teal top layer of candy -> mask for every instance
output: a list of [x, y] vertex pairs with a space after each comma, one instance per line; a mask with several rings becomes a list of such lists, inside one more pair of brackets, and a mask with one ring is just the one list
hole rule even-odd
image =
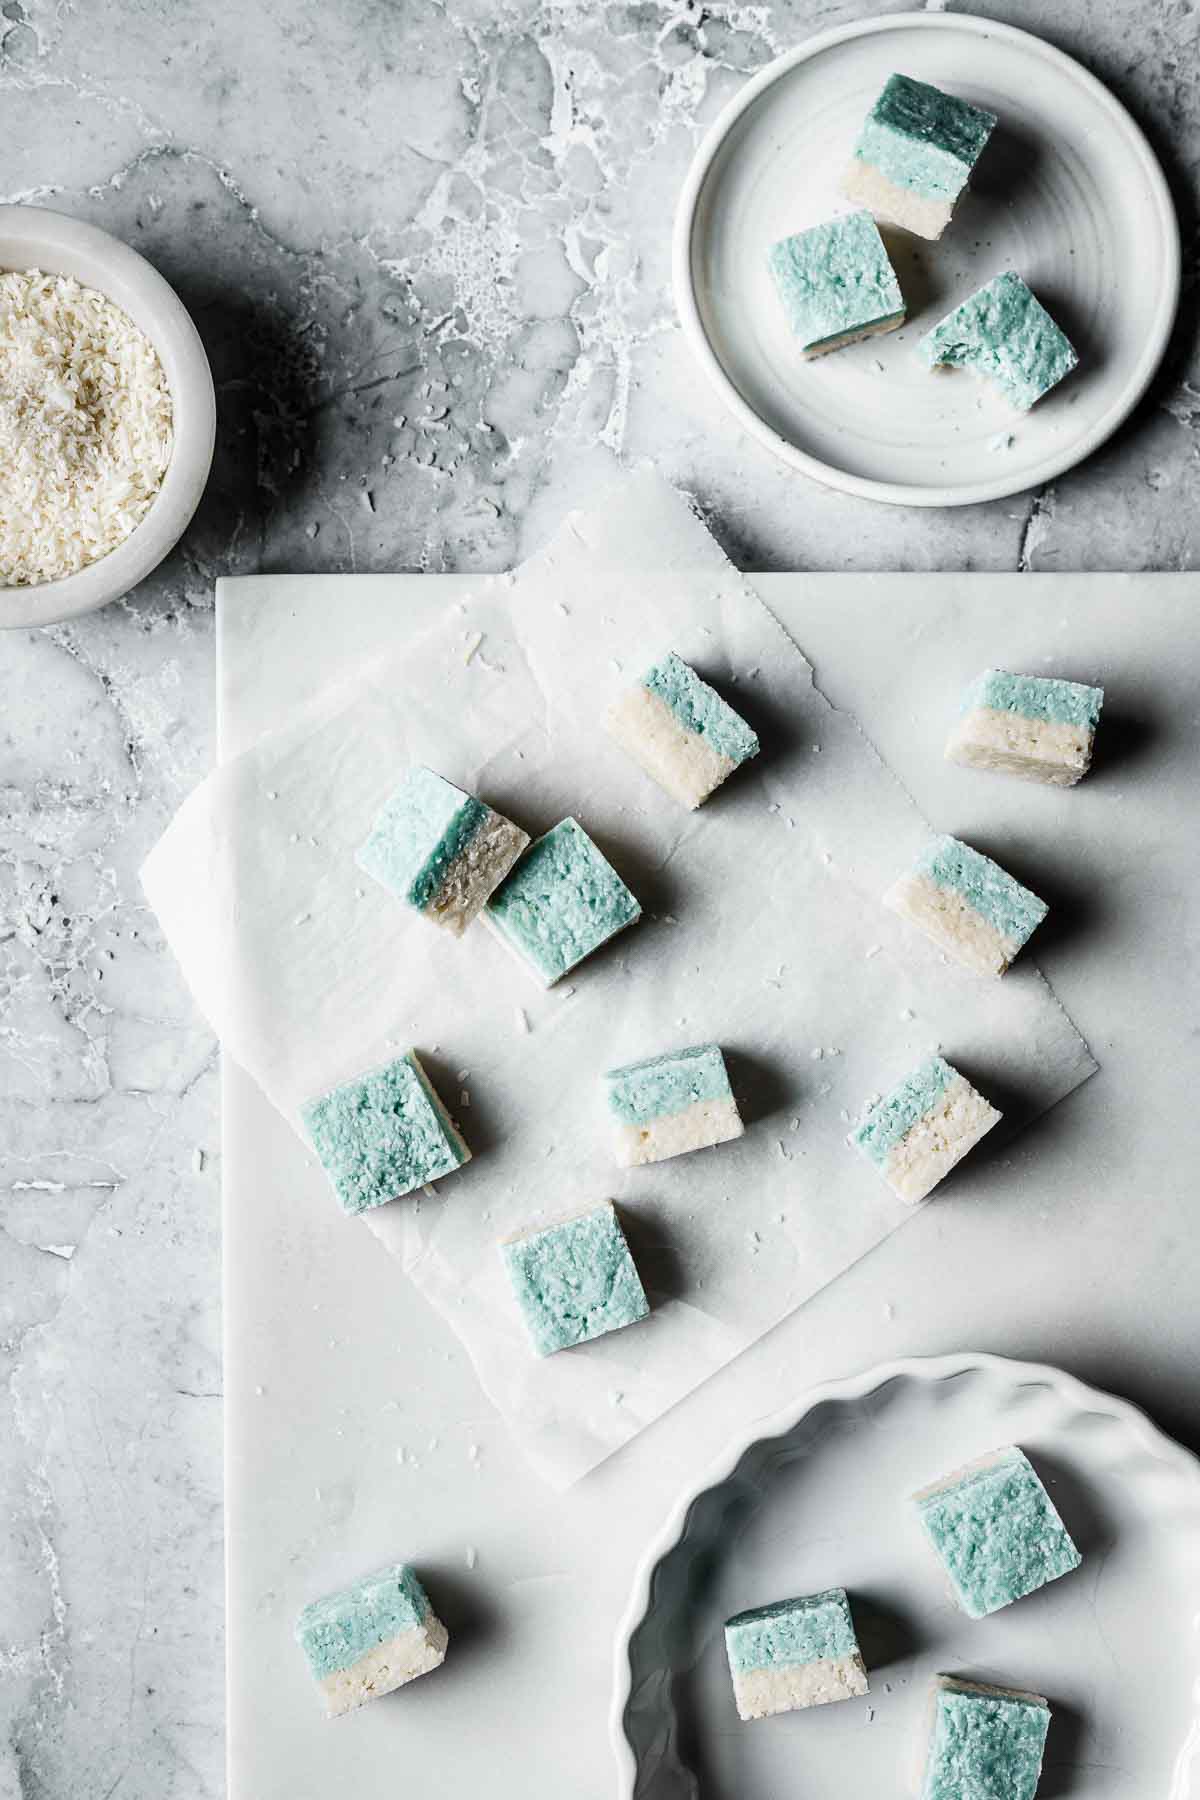
[[1050, 1718], [1049, 1707], [1023, 1698], [997, 1694], [978, 1694], [948, 1688], [938, 1691], [931, 1748], [921, 1800], [1032, 1800], [1037, 1788]]
[[488, 808], [429, 769], [422, 767], [413, 769], [381, 810], [366, 841], [356, 854], [356, 862], [367, 873], [414, 906], [422, 909], [435, 897], [453, 860], [468, 846], [488, 816]]
[[430, 1611], [428, 1599], [412, 1568], [402, 1564], [383, 1568], [346, 1589], [307, 1606], [300, 1615], [294, 1632], [313, 1672], [318, 1679], [350, 1667], [371, 1649], [423, 1624]]
[[639, 902], [575, 820], [568, 817], [530, 847], [488, 902], [488, 917], [548, 981], [555, 981], [612, 935], [641, 916]]
[[856, 1655], [858, 1646], [845, 1589], [837, 1588], [810, 1596], [792, 1599], [740, 1613], [725, 1623], [725, 1639], [730, 1668], [736, 1672], [776, 1666], [791, 1666]]
[[1016, 272], [1006, 271], [996, 277], [949, 314], [918, 343], [919, 352], [930, 365], [967, 366], [995, 381], [1014, 406], [1025, 411], [1077, 366], [1078, 356], [1066, 336]]
[[852, 1142], [878, 1165], [884, 1165], [891, 1150], [925, 1114], [933, 1108], [951, 1082], [956, 1079], [956, 1071], [941, 1056], [935, 1056], [910, 1074], [871, 1109], [865, 1122], [852, 1135]]
[[821, 224], [774, 244], [769, 254], [770, 268], [789, 321], [805, 349], [814, 349], [832, 339], [904, 316], [904, 300], [877, 227], [870, 214], [862, 210]]
[[966, 1472], [961, 1481], [917, 1499], [921, 1521], [969, 1616], [980, 1619], [1080, 1566], [1081, 1558], [1045, 1488], [1020, 1448], [1006, 1448], [999, 1463]]
[[641, 684], [664, 701], [685, 730], [702, 737], [718, 753], [737, 765], [757, 755], [760, 747], [756, 734], [732, 708], [677, 655], [671, 653], [641, 678]]
[[648, 1314], [648, 1303], [613, 1206], [605, 1204], [589, 1212], [501, 1246], [501, 1252], [535, 1349], [542, 1357], [635, 1322]]
[[929, 200], [954, 200], [961, 191], [997, 122], [995, 115], [934, 86], [900, 74], [892, 74], [867, 118], [854, 151], [855, 157], [872, 166], [896, 186], [910, 190]]
[[460, 1167], [465, 1158], [436, 1104], [432, 1091], [412, 1052], [397, 1060], [348, 1082], [301, 1107], [301, 1116], [314, 1147], [346, 1211], [353, 1213], [387, 1202]]
[[607, 1073], [609, 1109], [624, 1123], [636, 1125], [655, 1118], [679, 1114], [697, 1102], [733, 1099], [722, 1051], [715, 1043], [669, 1053]]
[[938, 886], [956, 892], [1003, 937], [1018, 946], [1023, 945], [1049, 912], [1046, 903], [1016, 880], [992, 860], [951, 836], [939, 836], [933, 840], [914, 865], [914, 873], [925, 875]]
[[980, 707], [1010, 712], [1027, 718], [1049, 723], [1068, 724], [1093, 732], [1097, 726], [1104, 697], [1104, 689], [1059, 679], [1012, 675], [1000, 670], [987, 670], [970, 684], [964, 695], [961, 707], [962, 713]]

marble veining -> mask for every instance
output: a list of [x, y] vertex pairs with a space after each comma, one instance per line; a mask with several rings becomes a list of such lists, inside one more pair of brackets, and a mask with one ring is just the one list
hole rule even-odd
[[[213, 1800], [222, 1793], [217, 1057], [141, 898], [136, 867], [181, 799], [212, 762], [213, 579], [263, 569], [506, 568], [588, 494], [597, 448], [653, 458], [709, 507], [727, 546], [745, 568], [1192, 569], [1200, 559], [1200, 519], [1188, 502], [1200, 454], [1200, 371], [1188, 322], [1140, 412], [1098, 459], [1038, 494], [953, 514], [897, 513], [808, 486], [731, 429], [715, 395], [695, 379], [670, 307], [668, 217], [697, 136], [745, 78], [806, 34], [862, 12], [827, 0], [716, 4], [347, 0], [322, 8], [284, 0], [187, 16], [163, 0], [93, 9], [50, 0], [0, 0], [0, 98], [5, 118], [4, 194], [85, 217], [135, 243], [175, 282], [202, 330], [218, 381], [219, 455], [206, 502], [175, 556], [128, 601], [72, 625], [0, 639], [0, 1488], [10, 1529], [0, 1563], [0, 1795], [28, 1800]], [[1150, 131], [1182, 201], [1188, 279], [1194, 262], [1194, 201], [1181, 184], [1200, 156], [1200, 106], [1190, 8], [990, 0], [990, 14], [1048, 35], [1108, 81]]]

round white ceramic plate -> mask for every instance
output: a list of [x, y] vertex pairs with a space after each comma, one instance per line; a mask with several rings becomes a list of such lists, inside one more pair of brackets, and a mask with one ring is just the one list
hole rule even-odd
[[[1055, 1709], [1039, 1800], [1074, 1794], [1092, 1800], [1184, 1800], [1200, 1786], [1200, 1464], [1135, 1408], [1050, 1368], [976, 1354], [899, 1361], [813, 1390], [796, 1411], [760, 1423], [673, 1515], [643, 1564], [618, 1645], [613, 1727], [623, 1800], [839, 1800], [908, 1793], [921, 1734], [923, 1696], [934, 1672], [954, 1672], [1041, 1692]], [[986, 1620], [971, 1622], [952, 1603], [906, 1498], [914, 1488], [1006, 1442], [1020, 1444], [1031, 1455], [1084, 1555], [1082, 1569]], [[847, 1587], [870, 1677], [870, 1697], [743, 1725], [733, 1706], [720, 1626], [736, 1610], [835, 1585]]]
[[[696, 154], [678, 206], [674, 252], [674, 288], [683, 329], [703, 367], [743, 427], [794, 467], [830, 485], [868, 498], [908, 505], [956, 505], [1003, 497], [1051, 480], [1090, 453], [1114, 431], [1142, 395], [1166, 347], [1179, 294], [1179, 233], [1165, 179], [1141, 131], [1110, 93], [1074, 61], [1026, 32], [960, 14], [914, 13], [856, 22], [813, 38], [767, 67], [723, 110]], [[805, 363], [783, 316], [768, 273], [767, 250], [780, 238], [851, 208], [838, 189], [862, 120], [893, 70], [936, 84], [994, 111], [1000, 122], [944, 238], [936, 244], [883, 228], [909, 309], [903, 328]], [[1006, 267], [1019, 271], [1077, 345], [1082, 367], [1032, 411], [1021, 415], [966, 371], [931, 373], [915, 356], [918, 339], [966, 296]]]

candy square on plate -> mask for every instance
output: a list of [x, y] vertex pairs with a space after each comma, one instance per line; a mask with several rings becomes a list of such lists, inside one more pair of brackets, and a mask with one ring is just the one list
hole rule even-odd
[[989, 858], [945, 834], [934, 839], [918, 857], [911, 870], [899, 878], [883, 896], [884, 904], [918, 927], [942, 952], [976, 974], [1000, 977], [1048, 913], [1046, 904]]
[[901, 74], [892, 74], [866, 118], [843, 183], [846, 196], [878, 217], [888, 220], [924, 238], [934, 240], [941, 236], [997, 122], [995, 115], [937, 87]]
[[945, 759], [968, 767], [1011, 774], [1050, 785], [1075, 785], [1090, 768], [1094, 738], [1104, 697], [1104, 689], [1055, 678], [1021, 676], [990, 668], [972, 682], [962, 699], [959, 717], [945, 748]]
[[1002, 1117], [945, 1059], [934, 1055], [871, 1107], [863, 1124], [852, 1133], [848, 1141], [877, 1166], [897, 1197], [913, 1205], [922, 1200]]
[[920, 1800], [1033, 1800], [1038, 1784], [1051, 1713], [1046, 1699], [1033, 1693], [962, 1680], [945, 1674], [934, 1677], [929, 1702], [929, 1735]]
[[576, 820], [567, 817], [531, 846], [489, 902], [483, 918], [547, 988], [641, 915], [641, 905]]
[[745, 1721], [867, 1694], [868, 1682], [845, 1589], [835, 1588], [818, 1594], [790, 1599], [740, 1613], [725, 1624], [725, 1643], [739, 1716]]
[[432, 1610], [421, 1583], [410, 1566], [399, 1564], [383, 1568], [338, 1592], [307, 1606], [297, 1621], [295, 1635], [325, 1701], [328, 1716], [343, 1714], [438, 1667], [445, 1658], [449, 1635]]
[[1079, 1567], [1082, 1559], [1047, 1491], [1025, 1454], [1013, 1445], [985, 1455], [918, 1491], [913, 1497], [924, 1531], [940, 1560], [963, 1611], [976, 1620], [1001, 1609]]
[[672, 652], [655, 665], [610, 708], [606, 721], [609, 732], [622, 747], [674, 800], [694, 811], [741, 764], [759, 754], [757, 735], [731, 707], [679, 657]]
[[500, 1247], [519, 1308], [537, 1353], [543, 1357], [637, 1322], [649, 1313], [648, 1303], [613, 1204], [607, 1202], [571, 1217], [506, 1240]]
[[429, 769], [420, 766], [410, 772], [379, 813], [368, 837], [356, 854], [356, 862], [368, 874], [430, 920], [460, 936], [530, 841], [528, 835], [507, 819]]
[[918, 352], [932, 368], [963, 367], [991, 381], [1015, 408], [1026, 412], [1078, 365], [1077, 353], [1064, 333], [1017, 273], [1009, 270], [997, 276], [938, 323], [918, 344]]
[[744, 1129], [731, 1088], [722, 1051], [715, 1043], [661, 1055], [611, 1071], [606, 1076], [608, 1107], [614, 1123], [614, 1144], [618, 1163], [625, 1168], [651, 1163], [741, 1137]]
[[434, 1090], [414, 1050], [394, 1062], [372, 1070], [303, 1105], [300, 1113], [316, 1152], [346, 1212], [355, 1213], [389, 1202], [468, 1163], [472, 1155]]
[[894, 330], [905, 320], [905, 306], [899, 285], [876, 224], [868, 212], [856, 212], [804, 230], [775, 244], [769, 254], [769, 264], [782, 305], [806, 360], [842, 347], [864, 337]]

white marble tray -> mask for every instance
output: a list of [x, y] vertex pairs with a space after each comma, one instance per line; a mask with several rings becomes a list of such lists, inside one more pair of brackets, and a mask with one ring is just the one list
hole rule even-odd
[[[352, 1789], [361, 1800], [392, 1800], [398, 1771], [432, 1791], [524, 1793], [516, 1775], [536, 1764], [544, 1787], [583, 1800], [610, 1800], [614, 1778], [605, 1725], [613, 1639], [636, 1569], [672, 1501], [731, 1437], [817, 1381], [901, 1350], [937, 1350], [970, 1340], [1059, 1362], [1109, 1356], [1108, 1385], [1149, 1384], [1155, 1345], [1191, 1341], [1192, 1302], [1143, 1246], [1192, 1229], [1200, 1123], [1193, 1101], [1198, 862], [1193, 827], [1198, 732], [1193, 671], [1200, 663], [1200, 585], [1195, 578], [921, 575], [756, 577], [762, 596], [808, 651], [824, 693], [862, 723], [927, 815], [982, 841], [1020, 843], [1061, 914], [1040, 958], [1067, 1006], [1094, 1037], [1103, 1071], [972, 1182], [969, 1198], [949, 1195], [563, 1498], [524, 1469], [443, 1324], [366, 1232], [347, 1232], [336, 1207], [296, 1204], [305, 1157], [289, 1126], [234, 1068], [226, 1069], [225, 1170], [230, 1800]], [[478, 585], [473, 578], [362, 578], [333, 630], [322, 578], [243, 590], [253, 603], [221, 617], [221, 742], [226, 757], [290, 716], [295, 689], [271, 649], [283, 637], [329, 674], [423, 624]], [[295, 1612], [311, 1594], [314, 1567], [348, 1575], [400, 1553], [414, 1556], [436, 1589], [456, 1641], [444, 1672], [335, 1726], [322, 1719], [290, 1637]], [[1048, 662], [1107, 679], [1106, 741], [1092, 777], [1069, 795], [976, 775], [941, 763], [944, 711], [925, 697], [955, 693], [963, 669], [1003, 660], [1036, 670]], [[1141, 1285], [1145, 1333], [1111, 1344], [1105, 1294], [1119, 1247], [1122, 1282]], [[1157, 1231], [1147, 1240], [1131, 1226], [1130, 1209], [1154, 1206]]]

